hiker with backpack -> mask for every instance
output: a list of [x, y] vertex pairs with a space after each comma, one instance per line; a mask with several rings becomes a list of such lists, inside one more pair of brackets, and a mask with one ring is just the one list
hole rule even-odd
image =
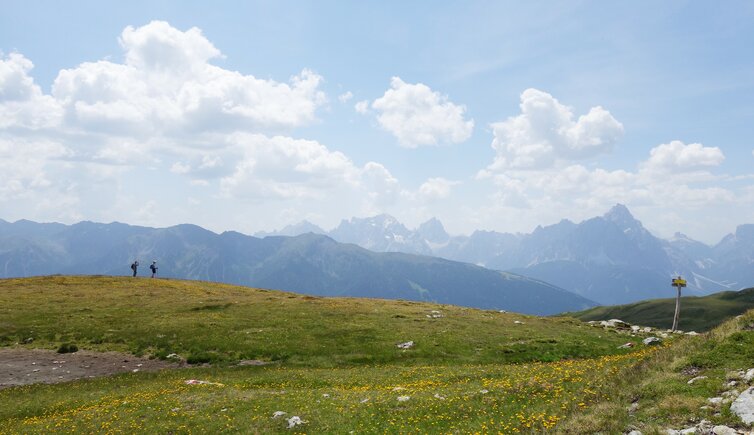
[[150, 266], [150, 268], [152, 272], [151, 278], [154, 278], [157, 273], [158, 268], [156, 264], [156, 260], [154, 260]]
[[137, 269], [139, 265], [138, 259], [131, 264], [131, 268], [133, 272], [133, 277], [136, 277], [137, 273]]

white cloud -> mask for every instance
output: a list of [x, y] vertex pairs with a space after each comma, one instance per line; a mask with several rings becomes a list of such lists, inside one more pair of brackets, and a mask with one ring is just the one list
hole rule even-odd
[[270, 138], [262, 135], [236, 134], [230, 139], [241, 152], [242, 156], [231, 173], [221, 179], [221, 186], [226, 195], [242, 198], [275, 198], [322, 197], [326, 192], [344, 188], [355, 189], [360, 185], [362, 170], [341, 152], [331, 151], [317, 141], [295, 139], [279, 136]]
[[0, 129], [15, 127], [30, 129], [39, 129], [57, 125], [61, 120], [63, 112], [57, 101], [48, 95], [44, 95], [40, 87], [34, 83], [33, 79], [29, 74], [33, 66], [32, 62], [19, 53], [12, 53], [4, 59], [0, 58]]
[[676, 140], [669, 143], [660, 145], [654, 148], [650, 152], [650, 157], [644, 164], [647, 168], [661, 170], [687, 171], [703, 167], [719, 166], [725, 159], [723, 152], [717, 147], [705, 147], [699, 143], [694, 143], [686, 145], [682, 142]]
[[383, 96], [375, 100], [370, 106], [378, 112], [377, 119], [381, 126], [396, 137], [401, 145], [410, 148], [426, 145], [436, 145], [446, 143], [459, 143], [468, 139], [472, 133], [474, 121], [464, 119], [466, 108], [448, 101], [448, 97], [433, 91], [427, 86], [421, 83], [415, 84], [407, 84], [398, 77], [392, 77], [391, 82], [391, 89], [387, 90]]
[[493, 171], [511, 168], [524, 168], [539, 169], [549, 167], [558, 161], [566, 161], [587, 158], [611, 150], [623, 133], [623, 126], [606, 110], [599, 106], [591, 108], [589, 112], [575, 120], [572, 109], [562, 104], [548, 93], [530, 88], [521, 93], [521, 114], [501, 122], [492, 124], [494, 136], [492, 147], [496, 152], [494, 162], [488, 169]]
[[359, 114], [364, 114], [368, 113], [369, 109], [369, 101], [367, 100], [357, 102], [354, 106], [354, 108]]
[[68, 123], [87, 131], [93, 130], [121, 135], [194, 134], [201, 132], [292, 128], [307, 124], [315, 120], [315, 110], [326, 101], [324, 94], [319, 88], [323, 78], [306, 69], [291, 78], [289, 83], [281, 83], [223, 69], [208, 63], [222, 54], [195, 27], [183, 32], [162, 21], [154, 21], [140, 28], [126, 27], [119, 40], [125, 52], [126, 63], [121, 64], [108, 61], [86, 62], [74, 68], [60, 71], [53, 85], [52, 95], [66, 110]]
[[457, 181], [453, 181], [440, 177], [433, 178], [430, 178], [419, 187], [419, 195], [424, 198], [429, 199], [440, 199], [447, 198], [451, 193], [452, 187], [460, 183]]
[[350, 91], [348, 91], [338, 96], [338, 100], [342, 103], [346, 103], [347, 102], [353, 98], [353, 93]]

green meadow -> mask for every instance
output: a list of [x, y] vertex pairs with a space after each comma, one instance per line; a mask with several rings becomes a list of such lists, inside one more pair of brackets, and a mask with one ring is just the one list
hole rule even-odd
[[[678, 423], [680, 409], [721, 422], [736, 423], [730, 413], [699, 412], [695, 407], [717, 389], [728, 371], [754, 365], [754, 355], [741, 351], [739, 344], [754, 348], [748, 322], [754, 322], [751, 313], [701, 337], [677, 337], [660, 347], [642, 346], [641, 337], [589, 326], [573, 318], [546, 318], [416, 302], [320, 297], [202, 282], [81, 276], [0, 280], [0, 346], [56, 349], [65, 342], [82, 349], [98, 351], [116, 350], [158, 359], [174, 353], [196, 365], [153, 373], [130, 373], [50, 385], [37, 384], [0, 390], [0, 433], [543, 433], [619, 433], [634, 425], [649, 433]], [[709, 374], [708, 381], [690, 386], [686, 383], [689, 366]], [[251, 359], [267, 362], [264, 366], [236, 366], [239, 361]], [[638, 399], [641, 410], [629, 416], [625, 408]], [[396, 346], [409, 340], [415, 345], [407, 350]], [[304, 423], [287, 428], [295, 415]], [[626, 342], [634, 342], [634, 348], [618, 349]]]

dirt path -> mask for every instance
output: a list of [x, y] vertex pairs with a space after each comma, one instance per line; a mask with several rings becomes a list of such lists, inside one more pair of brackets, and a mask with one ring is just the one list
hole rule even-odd
[[154, 371], [167, 368], [179, 368], [180, 364], [166, 361], [141, 358], [128, 354], [113, 352], [102, 352], [80, 351], [74, 353], [60, 354], [51, 350], [15, 348], [0, 348], [0, 389], [10, 387], [38, 383], [54, 383], [65, 382], [78, 379], [106, 376], [118, 373], [141, 371]]

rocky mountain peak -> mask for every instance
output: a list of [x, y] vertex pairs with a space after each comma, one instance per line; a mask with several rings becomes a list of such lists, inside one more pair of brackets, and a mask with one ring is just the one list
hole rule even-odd
[[449, 234], [445, 231], [444, 227], [440, 221], [434, 217], [419, 226], [416, 231], [420, 237], [432, 243], [446, 243], [450, 238]]

